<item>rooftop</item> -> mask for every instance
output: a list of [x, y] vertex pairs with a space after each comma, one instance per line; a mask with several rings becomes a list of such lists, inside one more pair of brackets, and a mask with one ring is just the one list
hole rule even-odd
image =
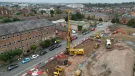
[[11, 23], [0, 24], [0, 36], [14, 33], [25, 31], [35, 29], [35, 28], [39, 28], [52, 25], [55, 25], [53, 24], [49, 21], [45, 19], [38, 19], [36, 20], [22, 21], [15, 22]]

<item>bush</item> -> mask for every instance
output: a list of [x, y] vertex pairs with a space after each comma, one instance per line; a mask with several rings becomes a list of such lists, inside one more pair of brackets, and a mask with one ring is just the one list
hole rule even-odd
[[21, 20], [17, 18], [13, 18], [13, 21], [19, 21]]
[[12, 22], [12, 19], [8, 18], [4, 18], [2, 21], [3, 23]]

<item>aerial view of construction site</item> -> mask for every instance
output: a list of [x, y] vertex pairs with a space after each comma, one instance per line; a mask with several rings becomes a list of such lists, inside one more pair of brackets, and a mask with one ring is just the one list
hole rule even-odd
[[[131, 76], [133, 75], [134, 59], [134, 51], [133, 51], [135, 48], [134, 44], [135, 40], [133, 36], [132, 35], [135, 31], [133, 28], [125, 27], [127, 26], [122, 26], [119, 24], [110, 24], [114, 26], [107, 26], [105, 30], [101, 30], [92, 34], [92, 35], [85, 38], [79, 42], [74, 46], [73, 45], [71, 39], [70, 19], [69, 21], [68, 19], [68, 26], [67, 30], [68, 30], [67, 44], [65, 48], [66, 48], [66, 50], [58, 54], [52, 59], [49, 60], [47, 64], [39, 68], [42, 69], [44, 71], [44, 75], [42, 76]], [[68, 9], [68, 17], [70, 17], [69, 13], [71, 12]], [[96, 28], [90, 30], [92, 31], [90, 32], [95, 31]]]
[[135, 0], [21, 0], [0, 0], [0, 76], [135, 76]]

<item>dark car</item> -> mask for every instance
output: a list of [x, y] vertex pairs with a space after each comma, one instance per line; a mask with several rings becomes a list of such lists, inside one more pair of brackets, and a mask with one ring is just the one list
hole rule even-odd
[[20, 66], [17, 64], [11, 64], [13, 65], [9, 65], [7, 68], [8, 71], [10, 71]]
[[56, 44], [56, 48], [62, 47], [61, 46], [61, 44]]
[[46, 51], [42, 51], [38, 54], [41, 55], [43, 55], [47, 53]]
[[50, 47], [49, 50], [50, 51], [54, 50], [56, 47], [56, 45], [54, 45]]

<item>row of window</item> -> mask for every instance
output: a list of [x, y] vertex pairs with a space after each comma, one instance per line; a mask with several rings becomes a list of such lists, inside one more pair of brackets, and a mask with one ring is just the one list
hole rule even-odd
[[[10, 41], [8, 44], [4, 44], [4, 48], [5, 47], [9, 46], [7, 45], [11, 46], [12, 44]], [[38, 42], [38, 40], [37, 40], [33, 42], [30, 42], [30, 44], [33, 44]], [[14, 44], [16, 44], [16, 41], [14, 41]], [[2, 48], [2, 45], [0, 45], [0, 48]], [[27, 42], [27, 47], [29, 45]], [[17, 41], [20, 42], [20, 41], [21, 40]], [[24, 46], [25, 45], [21, 46], [24, 47]], [[41, 40], [40, 39], [40, 41], [41, 41]]]

